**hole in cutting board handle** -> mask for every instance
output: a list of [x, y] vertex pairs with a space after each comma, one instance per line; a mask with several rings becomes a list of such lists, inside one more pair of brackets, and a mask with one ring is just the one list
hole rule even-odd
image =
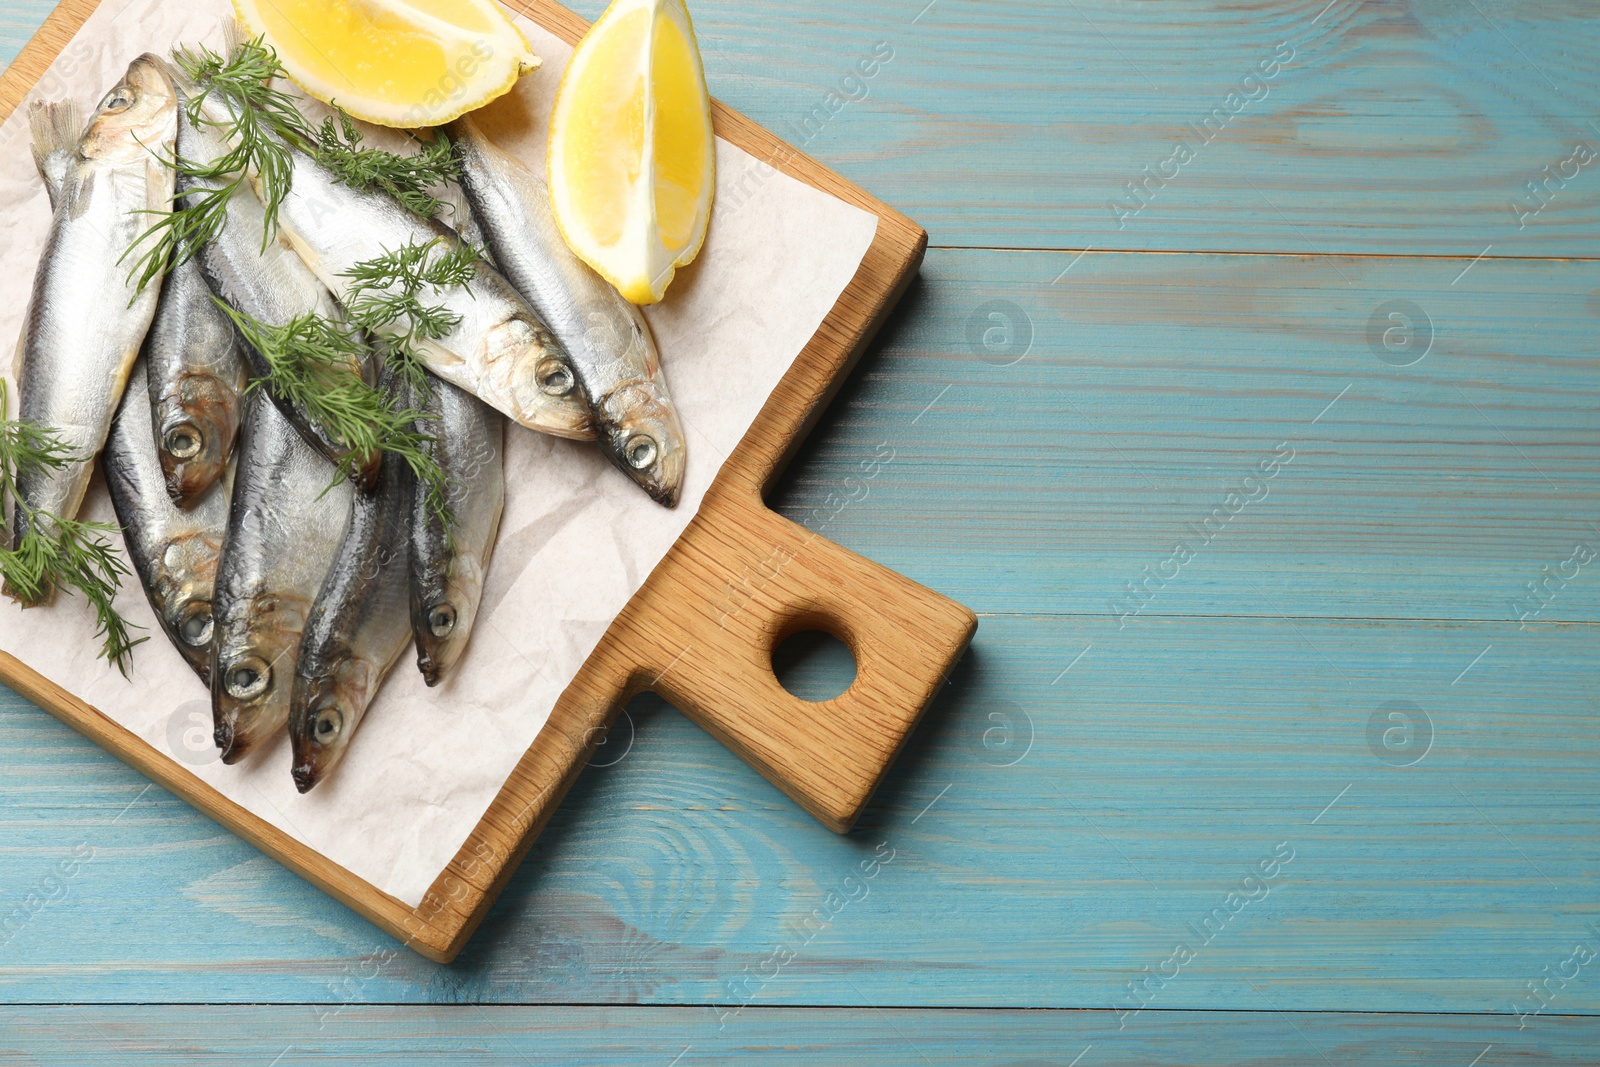
[[[688, 569], [629, 620], [633, 645], [643, 663], [634, 680], [663, 696], [831, 829], [843, 833], [852, 827], [977, 626], [971, 611], [764, 508], [758, 501], [724, 498], [715, 531], [701, 515], [707, 546], [692, 557], [699, 569]], [[840, 638], [855, 661], [855, 679], [843, 693], [821, 700], [823, 693], [801, 686], [774, 654], [787, 637], [812, 629]], [[841, 656], [834, 655], [831, 669], [817, 671], [837, 684], [845, 674]]]
[[771, 659], [774, 675], [787, 692], [804, 702], [817, 703], [835, 699], [850, 689], [856, 680], [858, 668], [853, 651], [830, 627], [812, 622], [782, 638], [773, 650]]

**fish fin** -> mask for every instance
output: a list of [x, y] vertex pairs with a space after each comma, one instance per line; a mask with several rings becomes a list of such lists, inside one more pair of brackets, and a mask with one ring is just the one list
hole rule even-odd
[[223, 26], [225, 56], [230, 55], [243, 44], [255, 40], [256, 36], [242, 20], [236, 18], [225, 20]]
[[32, 152], [36, 167], [45, 185], [52, 207], [58, 199], [72, 156], [76, 154], [85, 127], [76, 101], [67, 100], [53, 103], [36, 102], [30, 107], [28, 115], [32, 139]]
[[186, 108], [190, 98], [199, 94], [201, 87], [188, 73], [177, 59], [179, 50], [174, 49], [174, 60], [164, 62], [165, 68], [174, 85], [177, 95], [177, 101], [179, 108]]
[[[19, 389], [22, 378], [22, 371], [25, 359], [26, 343], [33, 310], [31, 295], [23, 319], [24, 327], [19, 333], [13, 356], [11, 371], [12, 380]], [[0, 415], [6, 414], [0, 411]]]

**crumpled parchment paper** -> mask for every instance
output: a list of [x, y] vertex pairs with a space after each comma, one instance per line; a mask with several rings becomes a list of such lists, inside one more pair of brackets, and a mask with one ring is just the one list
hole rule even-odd
[[[508, 427], [506, 510], [480, 617], [468, 652], [444, 685], [426, 688], [409, 651], [386, 681], [339, 771], [307, 796], [297, 795], [290, 778], [287, 738], [233, 768], [222, 765], [210, 743], [209, 700], [202, 686], [162, 635], [135, 579], [126, 582], [117, 607], [153, 637], [135, 651], [131, 681], [95, 657], [92, 612], [75, 596], [27, 612], [0, 602], [0, 647], [121, 724], [202, 781], [386, 893], [415, 906], [473, 829], [606, 629], [695, 515], [710, 483], [765, 401], [852, 278], [876, 232], [878, 218], [775, 171], [746, 152], [718, 139], [716, 165], [720, 202], [698, 262], [679, 273], [664, 303], [646, 310], [690, 440], [686, 487], [677, 510], [662, 509], [604, 461], [597, 449]], [[0, 345], [17, 338], [51, 215], [30, 155], [26, 110], [30, 100], [77, 99], [87, 114], [141, 51], [165, 54], [178, 42], [220, 44], [227, 1], [105, 0], [0, 132]], [[542, 172], [549, 112], [571, 48], [519, 15], [543, 67], [479, 115], [485, 132]], [[114, 520], [98, 474], [84, 513], [97, 520]]]

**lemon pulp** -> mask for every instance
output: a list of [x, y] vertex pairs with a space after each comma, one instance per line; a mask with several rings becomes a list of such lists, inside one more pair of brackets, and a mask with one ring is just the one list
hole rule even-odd
[[493, 0], [235, 0], [236, 11], [252, 32], [263, 34], [278, 54], [288, 76], [314, 97], [341, 107], [356, 117], [382, 125], [412, 127], [440, 125], [507, 92], [519, 76], [539, 66], [525, 38]]
[[677, 267], [690, 263], [703, 243], [714, 189], [714, 145], [709, 97], [690, 18], [681, 0], [615, 0], [579, 45], [563, 79], [552, 120], [548, 165], [553, 205], [558, 223], [571, 248], [636, 304], [660, 301]]

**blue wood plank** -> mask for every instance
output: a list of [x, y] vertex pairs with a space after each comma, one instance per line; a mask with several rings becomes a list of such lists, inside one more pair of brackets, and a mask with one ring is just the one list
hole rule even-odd
[[[696, 0], [693, 10], [713, 92], [920, 221], [940, 246], [1414, 254], [1516, 256], [1592, 256], [1600, 233], [1600, 161], [1582, 165], [1571, 157], [1578, 143], [1600, 152], [1600, 25], [1588, 1], [1420, 0], [1406, 4], [1316, 0], [1198, 0], [1156, 6], [1106, 0], [1041, 5], [1033, 0], [904, 0], [865, 6], [850, 0], [813, 0], [805, 5]], [[11, 48], [49, 5], [28, 0], [7, 6]], [[593, 19], [604, 0], [574, 0], [573, 8]], [[1187, 162], [1173, 159], [1179, 142], [1194, 154]], [[874, 72], [868, 80], [852, 74], [860, 61]], [[1209, 118], [1217, 133], [1193, 132]]]
[[33, 35], [55, 5], [51, 0], [8, 0], [0, 9], [0, 66], [9, 64]]
[[308, 1008], [74, 1007], [0, 1010], [0, 1053], [20, 1063], [176, 1067], [245, 1063], [285, 1067], [328, 1062], [391, 1067], [567, 1063], [693, 1067], [752, 1058], [791, 1067], [880, 1067], [884, 1064], [973, 1065], [1078, 1064], [1082, 1067], [1151, 1067], [1159, 1064], [1280, 1066], [1335, 1062], [1343, 1067], [1464, 1067], [1475, 1060], [1480, 1067], [1591, 1064], [1600, 1029], [1594, 1019], [1550, 1018], [1519, 1032], [1515, 1021], [1485, 1017], [1250, 1013], [1150, 1013], [1120, 1031], [1113, 1016], [1095, 1012], [806, 1010], [752, 1009], [720, 1029], [708, 1010], [587, 1007], [539, 1008], [352, 1008], [333, 1016]]
[[[704, 734], [652, 700], [635, 703], [627, 758], [587, 771], [461, 960], [449, 969], [421, 961], [160, 791], [152, 790], [19, 700], [0, 711], [8, 788], [0, 797], [3, 916], [83, 841], [95, 857], [0, 950], [0, 999], [14, 1001], [472, 1002], [1137, 1007], [1129, 983], [1166, 968], [1180, 942], [1197, 955], [1147, 997], [1154, 1009], [1531, 1011], [1529, 984], [1561, 970], [1577, 942], [1600, 944], [1594, 889], [1600, 862], [1600, 747], [1594, 738], [1595, 626], [1566, 624], [1508, 637], [1494, 624], [1147, 617], [1119, 634], [1104, 618], [993, 616], [856, 833], [842, 839], [821, 828]], [[1570, 980], [1549, 994], [1554, 1011], [1600, 1012], [1600, 983]]]
[[[1600, 356], [1593, 339], [1600, 310], [1600, 262], [1486, 260], [1476, 265], [1422, 258], [1032, 253], [936, 250], [878, 346], [834, 405], [773, 500], [789, 516], [982, 612], [1227, 615], [1461, 618], [1537, 623], [1600, 620], [1600, 564], [1581, 562], [1600, 551]], [[894, 459], [863, 485], [861, 461], [891, 451]]]
[[[1091, 0], [1056, 9], [1018, 1], [785, 6], [704, 1], [694, 6], [715, 92], [925, 222], [944, 245], [1411, 253], [1412, 259], [935, 252], [914, 295], [777, 496], [787, 514], [995, 616], [857, 834], [834, 838], [658, 700], [636, 703], [627, 757], [587, 773], [459, 966], [426, 963], [7, 692], [0, 696], [0, 999], [13, 1002], [312, 1001], [326, 1006], [194, 1016], [192, 1009], [61, 1009], [0, 1013], [0, 1059], [171, 1063], [339, 1056], [380, 1062], [651, 1057], [665, 1064], [690, 1044], [711, 1060], [757, 1050], [803, 1062], [1016, 1060], [1134, 1062], [1592, 1062], [1593, 1023], [1556, 1014], [1600, 1011], [1598, 988], [1575, 946], [1597, 945], [1595, 572], [1566, 577], [1576, 543], [1597, 547], [1595, 264], [1501, 258], [1594, 255], [1600, 195], [1593, 169], [1545, 188], [1549, 204], [1519, 223], [1511, 199], [1599, 132], [1594, 12], [1584, 3], [1197, 3], [1161, 8]], [[1283, 40], [1296, 51], [1267, 89], [1119, 226], [1108, 205]], [[1296, 455], [1174, 578], [1126, 595], [1283, 440]], [[357, 1008], [370, 1001], [675, 1003], [695, 1010], [488, 1009], [460, 1014]], [[886, 1013], [770, 1011], [773, 1004], [1136, 1007], [1141, 1014], [927, 1012]], [[856, 100], [809, 131], [797, 128], [877, 40], [895, 51]], [[1384, 331], [1398, 299], [1426, 312], [1434, 347], [1420, 361]], [[0, 60], [10, 56], [50, 5], [13, 0], [0, 15]], [[884, 441], [898, 457], [861, 500], [843, 497], [844, 476]], [[1243, 881], [1284, 842], [1295, 854], [1264, 894]], [[1393, 1009], [1498, 1012], [1485, 1018], [1342, 1016]], [[1174, 944], [1205, 941], [1173, 978]], [[1025, 321], [1033, 343], [1025, 359], [1008, 347]], [[841, 675], [827, 662], [808, 666], [813, 684]], [[1535, 626], [1516, 626], [1516, 604], [1540, 609]], [[746, 1004], [724, 1032], [716, 1011]]]
[[[1532, 4], [1498, 0], [1361, 3], [1349, 0], [1272, 0], [1242, 4], [1213, 0], [1154, 5], [1105, 0], [1044, 4], [1026, 0], [908, 0], [872, 5], [833, 0], [791, 7], [708, 0], [695, 8], [714, 92], [920, 220], [936, 245], [1071, 248], [1479, 255], [1593, 255], [1600, 228], [1600, 156], [1585, 165], [1571, 158], [1578, 143], [1600, 152], [1600, 22], [1584, 0]], [[865, 83], [847, 81], [853, 63], [881, 43], [894, 57]]]

